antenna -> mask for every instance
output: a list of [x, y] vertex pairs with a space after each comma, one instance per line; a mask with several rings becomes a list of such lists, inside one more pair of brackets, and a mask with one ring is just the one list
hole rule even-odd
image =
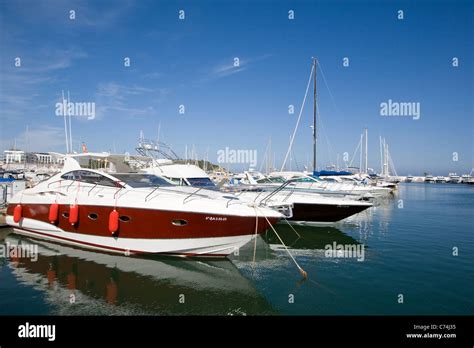
[[69, 144], [68, 135], [67, 124], [66, 109], [67, 105], [66, 104], [64, 95], [64, 91], [62, 91], [62, 95], [63, 111], [64, 123], [65, 133], [66, 149], [66, 153], [69, 153]]
[[71, 127], [72, 120], [71, 115], [69, 111], [70, 98], [70, 94], [68, 90], [68, 107], [69, 123], [69, 138], [70, 144], [69, 149], [70, 147], [70, 152], [73, 153], [72, 133], [72, 125]]

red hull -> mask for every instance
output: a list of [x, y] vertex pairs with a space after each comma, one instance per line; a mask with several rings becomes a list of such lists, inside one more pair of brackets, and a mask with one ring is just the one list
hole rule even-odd
[[[125, 208], [120, 207], [116, 209], [122, 218], [128, 218], [128, 221], [119, 221], [119, 229], [113, 236], [125, 238], [157, 239], [200, 238], [236, 236], [255, 233], [256, 221], [255, 217], [248, 217], [217, 215], [201, 213], [168, 211], [137, 208]], [[59, 205], [59, 218], [53, 225], [67, 232], [98, 236], [111, 236], [109, 229], [109, 214], [113, 211], [113, 207], [99, 206], [79, 206], [78, 223], [71, 225], [67, 216], [69, 212], [69, 205]], [[23, 204], [22, 217], [49, 223], [49, 204]], [[257, 233], [262, 233], [270, 226], [264, 217], [259, 217]], [[7, 215], [13, 215], [14, 205], [8, 205]], [[277, 222], [278, 218], [268, 218], [272, 224]], [[181, 225], [176, 225], [177, 220]]]

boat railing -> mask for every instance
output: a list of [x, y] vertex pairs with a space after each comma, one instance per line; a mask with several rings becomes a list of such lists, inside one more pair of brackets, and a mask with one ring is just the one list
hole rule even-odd
[[59, 183], [61, 187], [61, 181], [66, 181], [63, 179], [58, 179], [60, 180], [56, 180], [51, 182], [47, 185], [47, 189], [48, 187], [49, 189], [52, 184], [60, 182]]
[[290, 197], [295, 192], [294, 189], [293, 190], [289, 190], [284, 199], [283, 198], [283, 202], [286, 202]]
[[116, 189], [116, 192], [114, 194], [113, 199], [115, 199], [119, 192], [123, 190], [125, 188], [122, 186], [121, 185], [117, 191]]
[[145, 198], [145, 202], [147, 202], [149, 196], [153, 194], [155, 192], [161, 187], [158, 186], [154, 188]]
[[263, 192], [266, 192], [264, 191], [260, 191], [256, 197], [255, 196], [254, 203], [255, 203], [260, 196], [261, 196]]
[[278, 193], [285, 189], [286, 187], [296, 180], [297, 179], [290, 179], [284, 183], [262, 199], [260, 202], [260, 204], [266, 205], [266, 204], [269, 200], [270, 199]]
[[203, 189], [203, 187], [200, 187], [200, 188], [193, 192], [183, 199], [183, 204], [185, 204], [188, 199], [189, 199]]
[[[58, 185], [57, 189], [61, 189], [62, 188], [62, 184], [60, 183], [63, 181], [67, 181], [63, 179], [58, 179], [60, 180], [56, 180], [51, 182], [47, 185], [47, 188], [49, 188], [54, 184], [59, 183], [59, 187]], [[68, 192], [70, 187], [74, 184], [75, 181], [71, 181], [71, 182], [68, 186], [67, 184], [66, 192]]]
[[89, 190], [88, 192], [88, 196], [90, 196], [91, 191], [99, 184], [95, 183]]
[[7, 203], [8, 189], [7, 185], [0, 185], [0, 189], [1, 193], [0, 198], [0, 208], [3, 208], [7, 206]]

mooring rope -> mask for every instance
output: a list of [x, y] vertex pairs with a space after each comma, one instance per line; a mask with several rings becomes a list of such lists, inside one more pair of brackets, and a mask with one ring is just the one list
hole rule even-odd
[[301, 236], [293, 227], [286, 218], [283, 218], [284, 220], [296, 234], [300, 239], [301, 237]]
[[254, 242], [253, 259], [253, 263], [255, 266], [256, 258], [256, 248], [258, 232], [258, 212], [255, 206], [254, 207], [256, 214], [256, 222], [255, 231]]
[[280, 241], [284, 247], [286, 251], [295, 264], [299, 270], [304, 279], [306, 279], [308, 278], [307, 273], [298, 263], [290, 252], [289, 250], [281, 238], [278, 234], [273, 226], [266, 216], [263, 214], [264, 217], [271, 228]]

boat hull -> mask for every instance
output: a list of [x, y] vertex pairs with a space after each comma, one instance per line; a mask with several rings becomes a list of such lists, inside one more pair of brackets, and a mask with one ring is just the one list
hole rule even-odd
[[125, 255], [140, 254], [157, 254], [187, 257], [225, 257], [234, 252], [252, 240], [253, 235], [249, 235], [226, 237], [191, 239], [168, 239], [164, 240], [156, 239], [152, 240], [146, 239], [113, 239], [102, 237], [91, 238], [86, 236], [73, 233], [63, 233], [60, 235], [47, 233], [19, 228], [14, 228], [14, 233], [36, 239], [51, 241], [58, 243], [76, 246], [77, 247]]
[[[259, 217], [257, 226], [255, 217], [230, 215], [228, 216], [211, 214], [117, 207], [120, 217], [128, 216], [128, 222], [120, 221], [118, 231], [112, 234], [108, 228], [109, 213], [115, 208], [104, 206], [80, 206], [78, 221], [75, 225], [69, 224], [68, 215], [70, 207], [62, 204], [59, 208], [58, 220], [53, 223], [48, 221], [49, 205], [45, 204], [22, 204], [23, 216], [17, 224], [13, 217], [13, 207], [9, 206], [6, 219], [8, 224], [14, 228], [15, 233], [37, 238], [49, 240], [83, 247], [111, 252], [137, 254], [145, 253], [154, 254], [169, 254], [187, 256], [225, 256], [233, 252], [250, 241], [256, 233], [262, 233], [270, 226], [264, 217]], [[278, 219], [272, 217], [268, 219], [273, 225]], [[175, 225], [175, 221], [187, 223]], [[92, 213], [95, 219], [90, 218]]]
[[290, 221], [322, 222], [323, 223], [334, 223], [360, 212], [370, 207], [370, 205], [347, 205], [325, 204], [316, 204], [294, 203], [293, 206], [293, 215]]

